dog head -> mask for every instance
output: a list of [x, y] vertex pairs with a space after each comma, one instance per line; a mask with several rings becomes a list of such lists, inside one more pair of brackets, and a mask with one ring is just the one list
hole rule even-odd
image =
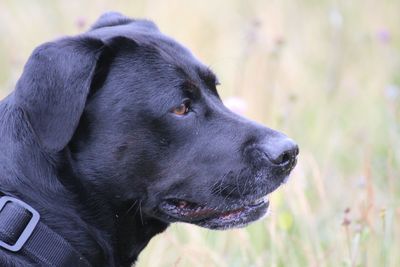
[[74, 173], [86, 184], [90, 185], [115, 207], [126, 203], [138, 203], [143, 213], [164, 222], [182, 221], [214, 229], [223, 229], [243, 226], [261, 217], [266, 213], [269, 204], [267, 196], [284, 182], [295, 165], [299, 148], [293, 141], [281, 133], [234, 114], [223, 105], [217, 91], [218, 80], [213, 72], [193, 56], [190, 51], [170, 38], [160, 33], [156, 26], [149, 21], [129, 19], [114, 12], [102, 16], [88, 32], [78, 36], [65, 38], [45, 44], [37, 48], [26, 65], [15, 94], [15, 101], [24, 110], [35, 133], [36, 139], [44, 153], [55, 155], [68, 153]]

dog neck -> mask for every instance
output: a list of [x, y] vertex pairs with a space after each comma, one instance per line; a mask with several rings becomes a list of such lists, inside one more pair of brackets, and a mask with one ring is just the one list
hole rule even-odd
[[163, 231], [167, 228], [168, 224], [155, 219], [149, 217], [145, 215], [133, 214], [128, 214], [127, 216], [125, 211], [119, 217], [116, 228], [117, 232], [116, 237], [117, 237], [118, 255], [117, 255], [122, 266], [130, 266], [136, 261], [139, 254], [144, 248], [148, 243], [153, 236]]
[[97, 227], [109, 237], [109, 241], [116, 245], [112, 246], [113, 256], [118, 266], [131, 266], [137, 259], [139, 254], [145, 247], [153, 236], [164, 231], [169, 224], [150, 217], [143, 213], [140, 206], [140, 201], [135, 199], [125, 200], [115, 200], [111, 201], [104, 189], [96, 187], [96, 185], [89, 182], [88, 179], [74, 172], [77, 168], [73, 166], [73, 161], [67, 148], [63, 153], [62, 167], [59, 170], [59, 177], [65, 187], [76, 193], [80, 203], [85, 203], [80, 215], [85, 217], [89, 224]]
[[[76, 177], [71, 170], [64, 152], [51, 154], [45, 153], [41, 150], [39, 145], [34, 139], [34, 134], [23, 111], [9, 104], [5, 100], [0, 103], [0, 189], [28, 203], [40, 213], [42, 222], [62, 236], [77, 250], [95, 266], [131, 266], [136, 260], [140, 252], [153, 236], [165, 230], [168, 224], [149, 217], [131, 208], [133, 203], [111, 204], [104, 196], [89, 184], [82, 183], [81, 177]], [[0, 251], [0, 258], [9, 256]]]

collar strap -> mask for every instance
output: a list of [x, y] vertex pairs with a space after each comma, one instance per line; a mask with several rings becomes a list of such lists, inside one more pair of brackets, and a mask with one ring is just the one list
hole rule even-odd
[[62, 237], [47, 226], [40, 220], [40, 215], [36, 210], [26, 203], [14, 197], [6, 196], [0, 191], [0, 250], [4, 250], [18, 254], [22, 254], [41, 266], [50, 266], [65, 267], [69, 266], [90, 267], [90, 263]]

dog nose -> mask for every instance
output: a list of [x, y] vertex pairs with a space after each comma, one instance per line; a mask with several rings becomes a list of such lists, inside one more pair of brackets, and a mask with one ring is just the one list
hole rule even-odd
[[297, 144], [291, 139], [287, 137], [281, 137], [279, 138], [275, 138], [268, 141], [267, 145], [263, 145], [263, 149], [266, 156], [273, 164], [282, 166], [289, 165], [294, 165], [296, 158], [299, 153], [299, 149]]

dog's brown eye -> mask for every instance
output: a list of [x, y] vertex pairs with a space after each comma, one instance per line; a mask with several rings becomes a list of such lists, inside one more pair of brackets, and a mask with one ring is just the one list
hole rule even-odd
[[178, 107], [174, 108], [172, 112], [176, 114], [177, 115], [186, 115], [190, 110], [190, 102], [191, 101], [187, 100], [185, 101], [181, 104]]

